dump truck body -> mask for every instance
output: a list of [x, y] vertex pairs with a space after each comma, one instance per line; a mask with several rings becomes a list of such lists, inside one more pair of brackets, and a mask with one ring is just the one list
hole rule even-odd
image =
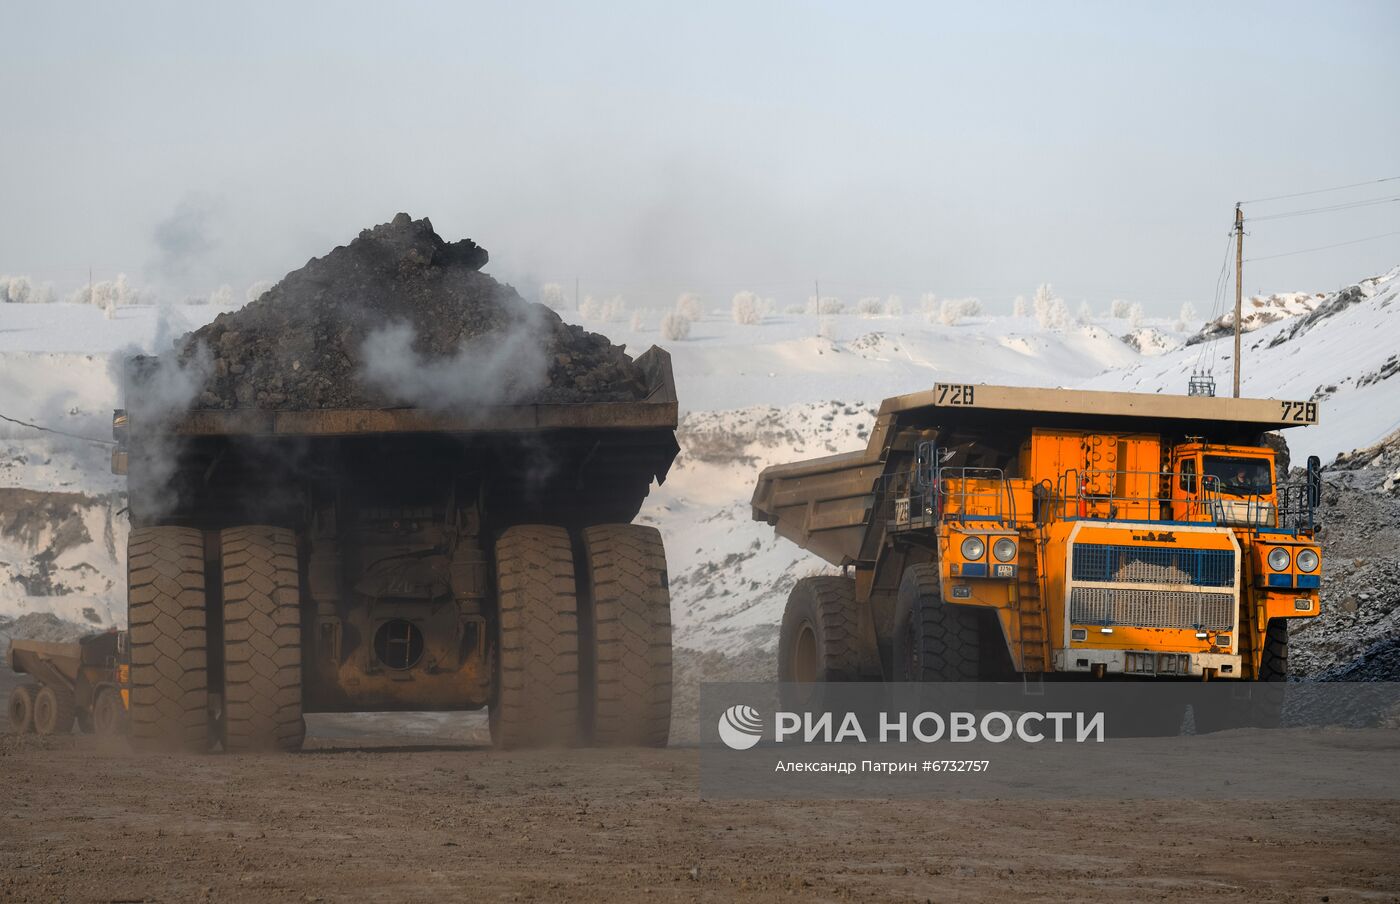
[[58, 643], [19, 639], [12, 641], [8, 655], [9, 666], [16, 673], [30, 675], [37, 683], [14, 688], [9, 703], [10, 728], [17, 733], [63, 734], [70, 731], [75, 721], [83, 731], [114, 735], [125, 729], [125, 714], [129, 701], [127, 638], [125, 633], [114, 630], [88, 636], [77, 642]]
[[1304, 486], [1281, 485], [1275, 475], [1275, 451], [1261, 439], [1266, 431], [1317, 422], [1315, 403], [937, 384], [933, 390], [885, 400], [864, 451], [771, 467], [761, 474], [753, 498], [753, 516], [829, 562], [854, 571], [851, 594], [861, 645], [862, 678], [897, 678], [908, 674], [897, 653], [919, 605], [945, 607], [984, 639], [976, 677], [1034, 674], [1257, 678], [1269, 671], [1270, 625], [1282, 619], [1317, 615], [1320, 561], [1315, 540], [1316, 468]]
[[[199, 749], [201, 723], [214, 745], [296, 747], [302, 712], [473, 709], [510, 700], [516, 664], [528, 673], [538, 658], [576, 663], [536, 677], [528, 693], [596, 696], [582, 670], [608, 669], [610, 636], [597, 637], [597, 611], [623, 602], [593, 599], [595, 573], [608, 573], [619, 550], [660, 549], [654, 530], [630, 525], [654, 481], [663, 481], [676, 454], [677, 402], [668, 354], [655, 348], [636, 359], [647, 379], [647, 394], [640, 401], [486, 406], [449, 412], [418, 409], [196, 410], [148, 420], [119, 411], [114, 466], [128, 475], [133, 529], [132, 596], [137, 732]], [[648, 556], [639, 574], [662, 589], [648, 601], [646, 646], [669, 712], [669, 608], [664, 596], [664, 554]], [[157, 662], [143, 672], [144, 640], [170, 612], [187, 620], [162, 642], [208, 651], [183, 682], [158, 684]], [[184, 600], [157, 585], [165, 568], [187, 583]], [[551, 623], [532, 635], [540, 605], [556, 606]], [[652, 709], [648, 724], [652, 737], [663, 718]], [[276, 698], [262, 722], [260, 696]], [[524, 610], [502, 611], [507, 596]], [[579, 724], [575, 733], [592, 734], [596, 726]]]

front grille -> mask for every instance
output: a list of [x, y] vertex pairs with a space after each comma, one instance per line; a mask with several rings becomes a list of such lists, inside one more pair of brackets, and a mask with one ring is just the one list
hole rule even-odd
[[1235, 566], [1234, 551], [1092, 544], [1076, 544], [1073, 549], [1072, 566], [1072, 579], [1077, 582], [1160, 584], [1200, 587], [1233, 587]]
[[1217, 631], [1232, 630], [1234, 620], [1234, 596], [1230, 593], [1191, 591], [1073, 587], [1070, 600], [1070, 620], [1072, 624], [1206, 630]]

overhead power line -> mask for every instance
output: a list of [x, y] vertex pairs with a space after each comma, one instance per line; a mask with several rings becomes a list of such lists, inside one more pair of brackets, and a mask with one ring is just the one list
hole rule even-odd
[[48, 427], [0, 414], [0, 420], [44, 432], [80, 440], [96, 444], [110, 446], [117, 444], [113, 441], [100, 439]]
[[1238, 203], [1244, 204], [1261, 203], [1333, 192], [1395, 181], [1400, 181], [1400, 176], [1390, 177], [1328, 188], [1312, 190], [1243, 201]]
[[1400, 196], [1391, 196], [1393, 197], [1368, 199], [1334, 205], [1248, 217], [1251, 222], [1255, 222], [1352, 209], [1391, 203], [1400, 202]]
[[1379, 234], [1338, 243], [1302, 249], [1276, 254], [1251, 258], [1247, 258], [1245, 262], [1268, 260], [1347, 246], [1393, 236], [1400, 235], [1400, 231], [1393, 231], [1387, 233]]

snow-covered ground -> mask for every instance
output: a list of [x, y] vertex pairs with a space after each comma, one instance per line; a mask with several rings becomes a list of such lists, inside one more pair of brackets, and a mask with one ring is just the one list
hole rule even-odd
[[[824, 564], [751, 520], [748, 503], [757, 471], [767, 465], [862, 447], [879, 400], [944, 381], [1060, 386], [1184, 393], [1190, 373], [1211, 362], [1222, 393], [1228, 391], [1231, 367], [1229, 338], [1188, 344], [1204, 324], [1105, 317], [1058, 318], [1059, 329], [1043, 328], [1035, 317], [969, 316], [949, 325], [935, 315], [769, 314], [756, 324], [735, 323], [727, 303], [692, 323], [688, 338], [668, 342], [659, 333], [663, 311], [615, 312], [618, 322], [580, 321], [638, 353], [655, 343], [671, 350], [681, 403], [680, 456], [664, 487], [655, 488], [640, 517], [666, 533], [678, 644], [729, 651], [772, 644], [788, 589], [797, 578], [821, 570]], [[1316, 453], [1325, 459], [1372, 444], [1400, 426], [1400, 274], [1400, 269], [1336, 295], [1287, 294], [1250, 301], [1245, 344], [1244, 395], [1321, 401], [1321, 424], [1288, 433], [1296, 457]], [[122, 618], [125, 519], [115, 514], [121, 483], [107, 471], [108, 447], [0, 422], [0, 487], [82, 494], [59, 502], [68, 525], [55, 552], [56, 525], [38, 533], [12, 530], [13, 517], [0, 513], [0, 589], [0, 616], [45, 611], [98, 625]], [[117, 404], [113, 361], [132, 348], [152, 349], [219, 313], [210, 306], [118, 307], [110, 320], [95, 306], [0, 305], [0, 413], [102, 441], [110, 436], [110, 409]]]

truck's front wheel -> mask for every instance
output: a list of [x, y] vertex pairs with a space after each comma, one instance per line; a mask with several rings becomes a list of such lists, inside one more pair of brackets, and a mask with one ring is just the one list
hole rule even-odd
[[131, 691], [130, 708], [133, 740], [139, 747], [204, 751], [208, 743], [208, 715], [204, 543], [202, 531], [190, 528], [163, 526], [133, 528], [128, 541], [128, 611]]
[[984, 619], [982, 613], [968, 607], [945, 604], [941, 597], [938, 568], [933, 565], [914, 565], [905, 571], [897, 596], [894, 650], [896, 681], [918, 682], [933, 681], [949, 682], [976, 681], [979, 677]]
[[577, 600], [572, 546], [567, 529], [553, 526], [527, 525], [508, 528], [496, 543], [496, 569], [498, 602], [495, 687], [489, 714], [492, 739], [497, 746], [507, 748], [568, 745], [577, 741], [579, 718], [579, 659]]
[[224, 627], [225, 747], [228, 751], [300, 749], [305, 733], [302, 706], [300, 592], [296, 539], [291, 530], [265, 526], [227, 528], [221, 534]]

